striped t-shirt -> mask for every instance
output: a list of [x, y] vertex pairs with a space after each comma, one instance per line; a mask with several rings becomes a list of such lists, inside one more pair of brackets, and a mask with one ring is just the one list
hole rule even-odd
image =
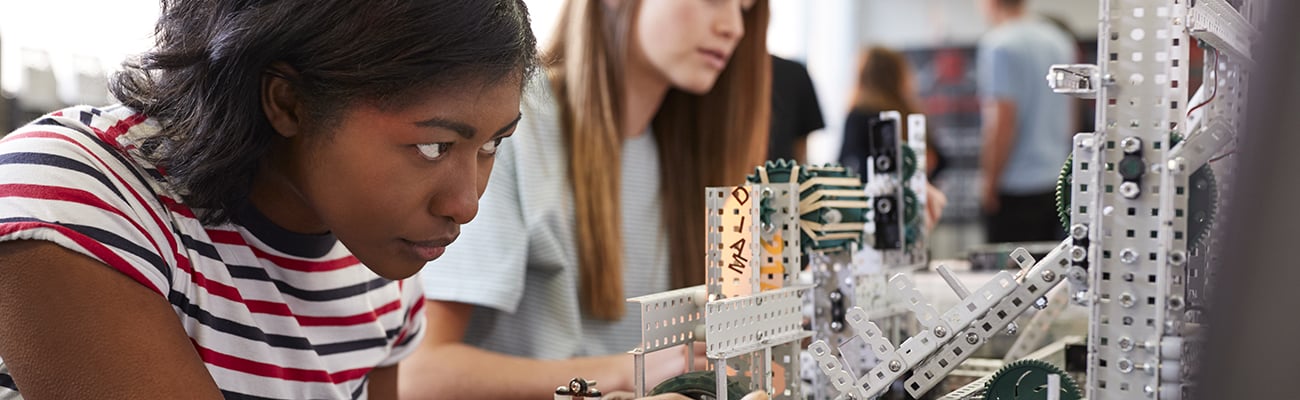
[[[273, 224], [252, 207], [247, 207], [225, 225], [203, 226], [168, 183], [166, 176], [137, 153], [138, 140], [158, 134], [158, 124], [125, 107], [96, 108], [80, 106], [48, 114], [0, 140], [0, 241], [45, 240], [90, 257], [126, 275], [168, 301], [219, 388], [227, 399], [366, 399], [367, 374], [373, 368], [393, 365], [414, 350], [423, 334], [423, 293], [417, 281], [391, 281], [378, 276], [358, 261], [332, 234], [306, 235], [288, 232]], [[0, 399], [20, 399], [21, 382], [15, 383], [0, 359]]]

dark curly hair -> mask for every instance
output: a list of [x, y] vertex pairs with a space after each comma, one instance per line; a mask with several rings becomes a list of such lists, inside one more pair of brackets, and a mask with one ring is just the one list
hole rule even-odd
[[521, 83], [536, 70], [536, 44], [523, 0], [163, 0], [153, 49], [128, 62], [110, 81], [110, 92], [125, 105], [161, 123], [161, 133], [140, 145], [152, 162], [164, 169], [189, 206], [201, 210], [200, 217], [205, 224], [224, 223], [246, 200], [254, 176], [277, 135], [263, 112], [260, 95], [261, 81], [273, 64], [285, 64], [296, 72], [287, 78], [303, 102], [308, 116], [324, 122], [351, 103], [364, 102], [382, 107], [401, 107], [420, 97], [413, 93], [431, 88], [473, 82], [491, 83], [519, 77]]

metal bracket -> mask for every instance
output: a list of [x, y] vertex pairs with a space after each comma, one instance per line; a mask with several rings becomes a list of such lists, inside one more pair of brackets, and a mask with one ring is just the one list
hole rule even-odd
[[1175, 146], [1166, 156], [1168, 170], [1187, 176], [1206, 164], [1211, 158], [1216, 153], [1229, 143], [1236, 135], [1235, 128], [1228, 123], [1216, 119]]
[[1064, 94], [1086, 99], [1092, 99], [1096, 98], [1098, 87], [1104, 83], [1100, 74], [1100, 68], [1093, 64], [1059, 64], [1050, 66], [1046, 79], [1053, 93]]
[[913, 376], [905, 382], [905, 389], [914, 397], [919, 397], [933, 387], [991, 337], [1003, 329], [1033, 304], [1034, 300], [1042, 296], [1053, 287], [1064, 281], [1063, 276], [1069, 266], [1069, 261], [1065, 258], [1070, 246], [1068, 238], [1034, 266], [1027, 271], [1022, 282], [1007, 295], [1000, 298], [994, 306], [963, 330], [951, 336], [952, 340], [946, 342], [930, 357], [915, 367]]
[[1234, 57], [1248, 64], [1254, 63], [1251, 57], [1250, 42], [1260, 34], [1251, 23], [1224, 0], [1197, 0], [1188, 11], [1187, 18], [1187, 25], [1191, 36], [1204, 41], [1217, 49], [1228, 53]]
[[710, 358], [725, 359], [811, 336], [811, 332], [802, 329], [801, 297], [812, 285], [793, 285], [784, 288], [763, 292], [749, 296], [712, 301], [705, 304], [706, 352]]

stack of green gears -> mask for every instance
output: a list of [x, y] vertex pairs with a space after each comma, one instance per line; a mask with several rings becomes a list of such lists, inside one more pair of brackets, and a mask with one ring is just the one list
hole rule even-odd
[[[823, 178], [859, 178], [852, 170], [837, 164], [827, 164], [820, 166], [800, 166], [795, 162], [782, 159], [768, 162], [755, 169], [755, 173], [746, 178], [751, 183], [763, 184], [797, 182], [801, 201], [812, 199], [816, 202], [861, 203], [861, 207], [824, 206], [810, 210], [800, 210], [801, 241], [804, 252], [833, 252], [850, 249], [861, 244], [863, 239], [862, 228], [867, 222], [871, 209], [860, 178], [851, 183], [843, 179], [818, 179]], [[902, 184], [904, 227], [907, 241], [912, 244], [920, 237], [922, 220], [920, 216], [918, 197], [908, 185]], [[916, 172], [916, 157], [909, 147], [904, 147], [904, 183]], [[763, 223], [770, 223], [770, 217], [775, 210], [765, 198], [760, 213]], [[855, 229], [825, 229], [830, 224], [855, 224]]]
[[[754, 174], [748, 177], [749, 182], [758, 184], [797, 183], [800, 201], [816, 197], [815, 201], [844, 201], [858, 203], [863, 207], [845, 207], [825, 206], [816, 209], [799, 211], [802, 251], [807, 252], [831, 252], [849, 249], [862, 243], [863, 227], [868, 219], [869, 205], [861, 182], [851, 170], [832, 164], [821, 166], [800, 166], [795, 162], [782, 159], [768, 162], [756, 168]], [[764, 223], [770, 223], [771, 216], [776, 210], [765, 197], [761, 206], [760, 217]], [[843, 227], [849, 224], [857, 227], [853, 229], [824, 229], [823, 227], [833, 224]], [[856, 178], [851, 180], [817, 178]]]

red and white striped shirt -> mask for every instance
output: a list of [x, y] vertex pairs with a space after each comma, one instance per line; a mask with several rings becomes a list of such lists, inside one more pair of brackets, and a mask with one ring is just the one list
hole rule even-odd
[[[423, 333], [423, 297], [419, 281], [391, 281], [375, 275], [331, 235], [300, 235], [281, 230], [250, 207], [222, 226], [203, 226], [168, 183], [163, 173], [135, 153], [135, 142], [158, 133], [158, 124], [125, 107], [94, 108], [83, 105], [48, 114], [0, 140], [0, 240], [45, 240], [90, 257], [126, 275], [168, 301], [226, 399], [366, 399], [367, 373], [373, 368], [392, 365], [414, 351]], [[18, 388], [0, 359], [0, 399], [22, 398]]]

